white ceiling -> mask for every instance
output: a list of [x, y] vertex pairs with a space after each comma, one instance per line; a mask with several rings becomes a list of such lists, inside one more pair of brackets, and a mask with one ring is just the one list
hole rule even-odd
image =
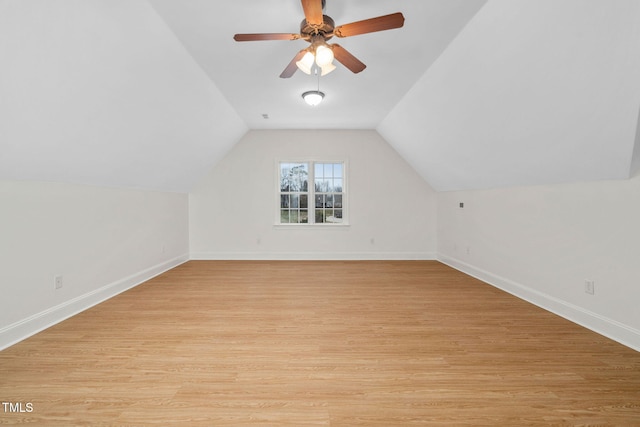
[[206, 76], [147, 2], [143, 0], [2, 0], [0, 8], [0, 179], [41, 180], [186, 192], [248, 129], [210, 79]]
[[640, 108], [640, 2], [636, 0], [490, 0], [379, 126], [378, 130], [436, 190], [456, 190], [628, 178], [632, 172], [632, 158]]
[[258, 32], [297, 32], [303, 15], [299, 0], [213, 2], [209, 0], [0, 0], [0, 179], [35, 179], [187, 192], [250, 129], [298, 128], [376, 129], [437, 191], [537, 184], [582, 180], [628, 178], [632, 165], [640, 109], [640, 1], [631, 0], [327, 0], [326, 13], [340, 24], [400, 11], [406, 19], [404, 28], [330, 41], [338, 42], [369, 67], [356, 76], [342, 66], [319, 81], [326, 96], [324, 103], [314, 108], [304, 105], [300, 93], [316, 87], [317, 80], [298, 71], [291, 79], [279, 79], [279, 74], [306, 42], [300, 41], [234, 42], [232, 34]]
[[[226, 98], [251, 129], [330, 128], [373, 129], [422, 75], [487, 0], [438, 0], [327, 0], [325, 12], [338, 25], [401, 11], [406, 18], [403, 28], [340, 39], [336, 37], [329, 43], [338, 43], [366, 64], [367, 68], [359, 74], [352, 73], [336, 61], [338, 69], [320, 79], [320, 89], [327, 95], [321, 105], [312, 108], [306, 105], [300, 96], [304, 91], [317, 89], [318, 79], [298, 71], [289, 79], [280, 79], [279, 75], [297, 53], [309, 44], [303, 40], [286, 41], [234, 42], [233, 34], [272, 32], [297, 33], [304, 16], [300, 0], [272, 0], [268, 1], [238, 0], [223, 4], [209, 0], [149, 0], [193, 57], [220, 89]], [[269, 120], [263, 119], [262, 114], [269, 114]]]

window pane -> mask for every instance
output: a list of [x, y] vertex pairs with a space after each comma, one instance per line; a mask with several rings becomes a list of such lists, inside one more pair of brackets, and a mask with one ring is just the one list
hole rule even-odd
[[334, 207], [337, 208], [342, 208], [342, 197], [344, 197], [340, 194], [336, 194], [332, 197], [334, 197]]
[[333, 164], [329, 164], [324, 164], [324, 176], [325, 178], [329, 178], [333, 177]]
[[329, 223], [334, 222], [333, 215], [333, 209], [325, 209], [323, 214], [325, 219], [325, 222]]
[[281, 223], [289, 223], [289, 210], [285, 209], [282, 209], [281, 212]]
[[342, 210], [338, 209], [339, 210], [335, 210], [326, 213], [326, 221], [330, 223], [341, 223], [342, 221]]
[[303, 209], [307, 209], [308, 207], [308, 196], [305, 194], [301, 194], [300, 197], [300, 208]]
[[298, 212], [293, 210], [292, 209], [289, 213], [289, 222], [292, 223], [298, 223]]
[[281, 201], [280, 206], [282, 208], [288, 208], [290, 205], [289, 199], [289, 195], [287, 194], [285, 194], [280, 196]]
[[314, 168], [314, 172], [315, 178], [319, 178], [322, 179], [324, 175], [323, 172], [323, 164], [319, 163], [316, 163]]
[[333, 195], [331, 194], [327, 194], [329, 195], [325, 195], [325, 207], [333, 207]]
[[326, 192], [331, 191], [330, 188], [330, 181], [328, 180], [320, 179], [316, 179], [315, 182], [315, 191], [318, 192]]
[[340, 163], [335, 163], [333, 169], [334, 175], [334, 178], [342, 178], [343, 176], [343, 165]]
[[290, 207], [293, 208], [299, 208], [299, 195], [297, 194], [293, 194], [291, 195], [290, 196], [291, 199], [291, 203]]
[[300, 223], [308, 223], [308, 211], [304, 209], [302, 209], [299, 211], [299, 215]]
[[322, 210], [316, 210], [315, 213], [315, 222], [318, 223], [324, 223], [324, 217], [323, 215], [324, 211]]
[[332, 191], [341, 192], [343, 191], [343, 180], [341, 179], [334, 179], [334, 187]]
[[285, 191], [289, 191], [288, 186], [288, 182], [286, 177], [288, 176], [288, 170], [289, 164], [284, 163], [280, 163], [280, 190], [281, 192]]
[[316, 195], [315, 198], [315, 206], [316, 208], [320, 208], [324, 207], [324, 195]]
[[308, 165], [306, 164], [280, 163], [280, 191], [286, 192], [293, 191], [307, 191], [308, 171]]

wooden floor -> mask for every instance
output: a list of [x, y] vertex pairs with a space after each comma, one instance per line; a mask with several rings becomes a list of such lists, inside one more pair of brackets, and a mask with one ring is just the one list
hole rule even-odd
[[32, 405], [32, 412], [15, 413], [0, 411], [0, 423], [32, 423], [49, 426], [102, 425], [255, 426], [399, 426], [640, 425], [640, 354], [436, 262], [222, 262], [192, 261], [24, 341], [0, 353], [0, 401]]

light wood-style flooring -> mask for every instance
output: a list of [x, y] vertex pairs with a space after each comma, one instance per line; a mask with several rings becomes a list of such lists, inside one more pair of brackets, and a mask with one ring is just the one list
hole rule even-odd
[[0, 405], [0, 424], [25, 423], [48, 426], [105, 425], [256, 426], [407, 426], [640, 425], [640, 353], [621, 345], [434, 261], [344, 262], [190, 261], [156, 278], [0, 352], [0, 401], [31, 403], [33, 412], [6, 413]]

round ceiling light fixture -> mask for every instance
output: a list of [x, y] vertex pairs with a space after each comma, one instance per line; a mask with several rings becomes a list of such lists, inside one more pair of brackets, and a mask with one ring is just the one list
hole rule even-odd
[[319, 104], [323, 99], [325, 94], [322, 92], [318, 90], [315, 90], [311, 91], [303, 92], [302, 97], [308, 105], [313, 106], [315, 106]]

